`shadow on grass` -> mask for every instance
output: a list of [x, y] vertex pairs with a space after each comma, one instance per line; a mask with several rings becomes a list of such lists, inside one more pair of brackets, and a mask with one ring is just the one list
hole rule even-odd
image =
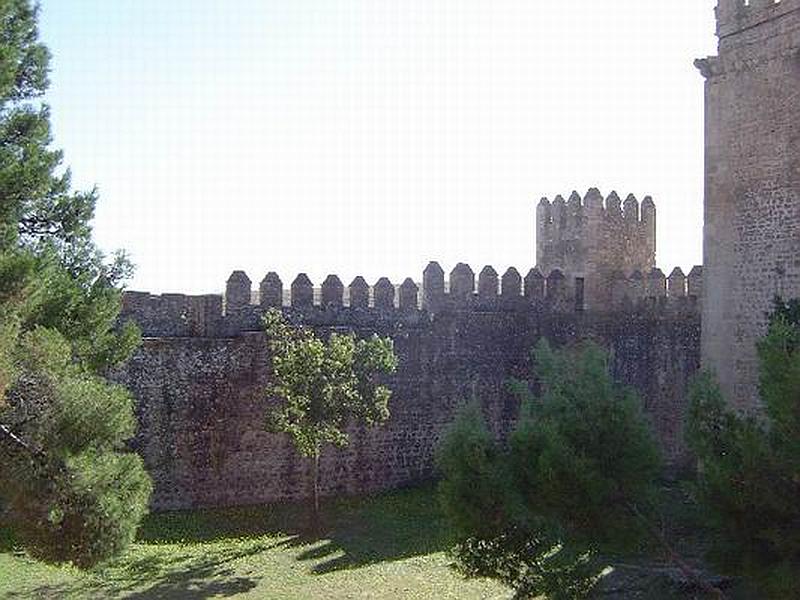
[[451, 546], [433, 485], [368, 497], [332, 500], [323, 505], [322, 529], [316, 533], [309, 530], [310, 516], [304, 505], [291, 504], [151, 514], [142, 524], [137, 545], [122, 557], [64, 584], [29, 587], [10, 598], [96, 598], [123, 597], [138, 600], [153, 599], [230, 597], [253, 590], [267, 573], [242, 571], [242, 564], [233, 564], [248, 557], [279, 550], [287, 552], [298, 561], [307, 563], [311, 572], [317, 575], [439, 552]]
[[[420, 488], [410, 489], [362, 500], [341, 501], [327, 517], [329, 525], [319, 544], [302, 552], [297, 559], [303, 561], [318, 561], [311, 569], [314, 574], [323, 574], [343, 569], [360, 567], [383, 562], [388, 562], [440, 552], [449, 549], [453, 543], [443, 519], [433, 485]], [[299, 536], [289, 541], [295, 545], [301, 545], [312, 541]]]
[[277, 544], [284, 548], [300, 549], [299, 561], [321, 561], [312, 567], [312, 572], [320, 574], [337, 570], [402, 559], [443, 551], [453, 546], [438, 505], [434, 484], [374, 496], [325, 501], [322, 510], [322, 528], [315, 532], [310, 527], [312, 520], [307, 507], [302, 504], [281, 504], [227, 509], [162, 513], [149, 516], [141, 527], [139, 537], [144, 543], [190, 543], [277, 536], [285, 538]]
[[[211, 556], [190, 561], [186, 564], [176, 564], [171, 572], [163, 574], [163, 560], [159, 557], [148, 557], [140, 567], [141, 577], [139, 581], [147, 585], [142, 589], [128, 594], [125, 598], [141, 600], [153, 599], [230, 597], [251, 590], [257, 586], [258, 580], [252, 577], [237, 576], [229, 563], [244, 557], [262, 552], [265, 549], [257, 546], [244, 551], [224, 552]], [[147, 563], [156, 558], [151, 565], [155, 567], [151, 572]], [[114, 591], [118, 591], [119, 587], [113, 586]], [[128, 584], [130, 588], [140, 587]], [[147, 573], [154, 573], [155, 577]]]
[[169, 555], [159, 554], [148, 555], [137, 558], [125, 557], [93, 571], [90, 577], [59, 585], [45, 585], [6, 596], [10, 598], [61, 598], [65, 597], [96, 598], [122, 597], [135, 600], [160, 599], [202, 599], [214, 597], [231, 597], [248, 591], [256, 587], [260, 578], [237, 576], [231, 562], [268, 550], [267, 544], [252, 544], [245, 548], [228, 549], [199, 556], [190, 552], [176, 552]]

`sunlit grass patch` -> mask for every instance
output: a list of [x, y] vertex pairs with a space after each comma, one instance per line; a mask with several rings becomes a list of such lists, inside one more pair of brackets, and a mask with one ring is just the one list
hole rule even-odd
[[432, 486], [366, 498], [329, 501], [324, 507], [324, 528], [318, 536], [308, 533], [309, 518], [303, 507], [289, 504], [216, 510], [162, 513], [148, 516], [140, 530], [138, 541], [120, 558], [86, 573], [67, 567], [50, 567], [33, 561], [11, 549], [9, 540], [0, 552], [0, 598], [195, 598], [228, 597], [289, 599], [298, 598], [508, 598], [511, 594], [491, 582], [465, 582], [448, 568], [449, 560], [445, 552], [451, 545]]

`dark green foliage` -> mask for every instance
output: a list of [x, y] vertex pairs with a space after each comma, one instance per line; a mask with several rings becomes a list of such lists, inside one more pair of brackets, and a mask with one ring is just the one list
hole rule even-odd
[[712, 556], [721, 567], [731, 573], [750, 577], [763, 597], [786, 598], [800, 596], [800, 587], [796, 575], [800, 570], [800, 417], [800, 354], [797, 350], [800, 333], [798, 326], [798, 302], [778, 303], [767, 334], [758, 344], [760, 368], [760, 391], [763, 415], [739, 415], [728, 408], [721, 392], [713, 377], [707, 373], [699, 374], [691, 388], [691, 409], [687, 435], [691, 447], [698, 457], [700, 466], [696, 490], [697, 496], [716, 535]]
[[794, 326], [800, 325], [800, 299], [783, 300], [780, 296], [776, 296], [773, 301], [773, 307], [772, 312], [767, 315], [771, 322], [778, 320], [783, 320], [788, 324]]
[[590, 552], [577, 553], [566, 549], [560, 544], [553, 545], [552, 539], [541, 537], [525, 528], [513, 528], [499, 535], [489, 538], [472, 537], [462, 541], [453, 551], [457, 570], [467, 578], [484, 577], [497, 580], [514, 590], [514, 599], [525, 599], [543, 596], [553, 600], [568, 600], [587, 597], [602, 576], [597, 561]]
[[120, 552], [132, 540], [152, 488], [139, 457], [124, 450], [136, 427], [132, 398], [125, 390], [108, 384], [101, 375], [127, 358], [138, 343], [138, 330], [131, 325], [116, 329], [121, 297], [120, 284], [130, 273], [130, 264], [121, 253], [108, 262], [92, 241], [90, 224], [97, 198], [95, 192], [71, 193], [69, 172], [59, 173], [62, 152], [52, 149], [48, 108], [36, 102], [46, 89], [49, 53], [38, 41], [36, 9], [29, 0], [0, 0], [0, 293], [0, 499], [3, 520], [33, 556], [53, 562], [71, 561], [85, 568]]
[[575, 350], [554, 351], [542, 340], [533, 353], [542, 394], [533, 398], [526, 383], [515, 382], [514, 387], [523, 400], [519, 422], [510, 437], [508, 450], [499, 449], [484, 425], [478, 406], [471, 405], [462, 412], [442, 442], [438, 462], [443, 478], [439, 492], [445, 509], [461, 539], [455, 551], [458, 566], [466, 575], [495, 577], [513, 588], [520, 599], [542, 594], [552, 598], [583, 598], [600, 578], [603, 568], [596, 555], [599, 551], [626, 548], [640, 539], [660, 463], [657, 450], [633, 392], [615, 385], [609, 375], [605, 352], [592, 343]]
[[48, 108], [37, 101], [48, 85], [49, 52], [38, 40], [36, 7], [28, 0], [0, 0], [0, 169], [0, 255], [11, 254], [17, 262], [23, 251], [28, 262], [24, 270], [18, 268], [10, 280], [27, 283], [24, 306], [14, 307], [24, 327], [44, 326], [58, 330], [73, 342], [75, 356], [94, 370], [107, 369], [124, 360], [139, 341], [134, 328], [128, 327], [119, 334], [112, 331], [120, 306], [119, 284], [130, 275], [131, 266], [123, 253], [117, 253], [109, 263], [91, 240], [91, 224], [97, 200], [96, 192], [70, 192], [70, 171], [59, 172], [63, 156], [61, 151], [50, 148], [52, 139]]
[[443, 477], [439, 485], [440, 499], [458, 536], [490, 537], [502, 530], [510, 520], [509, 512], [513, 511], [511, 488], [511, 473], [505, 453], [501, 452], [485, 425], [477, 403], [472, 402], [462, 408], [440, 444], [437, 454], [437, 465]]
[[660, 469], [660, 460], [656, 444], [643, 416], [638, 398], [630, 389], [616, 385], [610, 377], [605, 351], [591, 342], [577, 351], [553, 351], [544, 340], [535, 351], [536, 368], [542, 391], [538, 398], [528, 398], [523, 405], [519, 422], [510, 440], [517, 478], [527, 504], [536, 504], [540, 513], [559, 522], [568, 532], [570, 539], [584, 539], [597, 543], [617, 545], [638, 537], [639, 519], [631, 512], [631, 505], [651, 501], [655, 481]]
[[0, 437], [0, 451], [4, 460], [0, 476], [2, 494], [17, 537], [34, 557], [56, 562], [72, 561], [79, 566], [89, 566], [118, 553], [133, 540], [137, 526], [146, 509], [151, 487], [139, 456], [124, 451], [124, 443], [133, 433], [136, 425], [130, 396], [124, 389], [110, 385], [72, 361], [70, 346], [57, 331], [40, 328], [20, 335], [11, 361], [17, 374], [5, 394], [9, 407], [2, 412], [2, 425], [7, 435]]
[[43, 284], [36, 287], [35, 302], [30, 302], [24, 324], [28, 326], [44, 326], [59, 330], [72, 342], [73, 354], [89, 368], [98, 372], [104, 372], [127, 359], [140, 342], [140, 332], [132, 322], [116, 328], [116, 323], [121, 305], [120, 283], [128, 277], [131, 269], [123, 255], [118, 254], [110, 264], [105, 264], [101, 254], [97, 251], [83, 258], [88, 262], [75, 269], [67, 268], [54, 252], [49, 249], [38, 252], [35, 268], [37, 281]]
[[138, 456], [130, 453], [86, 452], [61, 463], [43, 462], [38, 466], [35, 459], [5, 465], [3, 483], [16, 541], [22, 544], [32, 557], [48, 562], [71, 562], [81, 568], [91, 567], [122, 552], [133, 540], [140, 521], [146, 511], [151, 485]]
[[600, 569], [589, 552], [566, 549], [560, 540], [557, 524], [549, 522], [526, 505], [515, 480], [515, 469], [508, 453], [500, 450], [486, 427], [476, 402], [464, 406], [445, 436], [437, 454], [437, 464], [443, 477], [439, 485], [439, 498], [458, 542], [452, 552], [457, 570], [467, 577], [487, 577], [500, 581], [514, 590], [516, 598], [532, 598], [542, 594], [552, 598], [577, 598], [586, 596], [597, 581]]
[[[0, 250], [7, 250], [20, 240], [29, 245], [54, 244], [58, 247], [90, 245], [91, 233], [90, 222], [97, 199], [95, 191], [87, 193], [70, 193], [70, 171], [56, 174], [63, 157], [61, 151], [49, 148], [52, 140], [48, 106], [36, 103], [48, 87], [49, 51], [39, 42], [37, 26], [38, 8], [28, 0], [0, 0], [0, 128], [0, 220]], [[80, 256], [81, 252], [64, 248], [64, 255]]]
[[391, 339], [374, 336], [368, 339], [358, 339], [353, 335], [331, 334], [327, 342], [320, 339], [310, 329], [288, 325], [279, 310], [272, 309], [263, 317], [272, 359], [271, 383], [267, 391], [268, 396], [280, 402], [268, 412], [267, 421], [269, 430], [288, 434], [301, 455], [313, 460], [313, 487], [315, 515], [318, 515], [318, 463], [323, 444], [332, 444], [341, 448], [349, 443], [346, 425], [356, 419], [371, 425], [383, 424], [389, 416], [388, 402], [392, 392], [380, 382], [380, 376], [395, 372], [397, 363]]

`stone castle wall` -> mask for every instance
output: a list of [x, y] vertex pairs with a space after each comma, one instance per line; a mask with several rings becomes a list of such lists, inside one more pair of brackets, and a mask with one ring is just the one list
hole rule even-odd
[[773, 296], [800, 297], [800, 91], [800, 0], [720, 0], [717, 10], [719, 55], [695, 62], [706, 79], [704, 276], [706, 285], [703, 319], [703, 364], [716, 371], [727, 397], [743, 411], [758, 406], [755, 342], [764, 331]]
[[[576, 311], [558, 272], [523, 278], [512, 268], [501, 277], [489, 266], [476, 279], [469, 265], [458, 264], [445, 285], [443, 269], [433, 262], [424, 270], [422, 291], [409, 279], [397, 289], [385, 278], [372, 287], [356, 277], [346, 297], [338, 277], [328, 276], [315, 298], [313, 283], [303, 274], [292, 283], [289, 305], [282, 307], [289, 318], [310, 325], [323, 335], [331, 331], [353, 331], [362, 336], [373, 332], [393, 337], [400, 367], [389, 383], [394, 391], [389, 422], [382, 428], [353, 427], [348, 449], [326, 451], [322, 460], [322, 488], [325, 494], [373, 492], [417, 482], [434, 476], [434, 453], [440, 437], [463, 403], [477, 397], [495, 435], [500, 439], [512, 428], [519, 402], [507, 391], [509, 377], [526, 377], [530, 371], [530, 350], [542, 336], [559, 345], [591, 337], [611, 350], [613, 376], [639, 390], [647, 413], [669, 462], [679, 464], [684, 450], [681, 434], [686, 404], [686, 384], [699, 365], [700, 325], [698, 296], [703, 284], [698, 270], [693, 276], [650, 277], [646, 286], [638, 279], [620, 281], [619, 310], [611, 312]], [[309, 495], [309, 465], [296, 455], [288, 438], [263, 431], [268, 400], [262, 395], [269, 377], [269, 358], [259, 319], [268, 306], [282, 306], [283, 285], [273, 272], [261, 281], [258, 306], [250, 303], [252, 283], [243, 272], [232, 274], [224, 296], [153, 295], [131, 292], [124, 296], [123, 318], [138, 321], [146, 337], [136, 354], [114, 377], [129, 387], [136, 398], [140, 429], [134, 442], [155, 482], [154, 509], [166, 509], [260, 503]]]

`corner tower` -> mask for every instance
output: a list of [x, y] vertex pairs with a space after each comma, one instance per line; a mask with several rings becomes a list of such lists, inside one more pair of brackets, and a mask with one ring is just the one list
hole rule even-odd
[[715, 371], [729, 400], [739, 409], [748, 410], [758, 406], [756, 340], [764, 331], [773, 296], [800, 297], [800, 0], [720, 0], [716, 9], [718, 45], [718, 56], [695, 61], [705, 80], [704, 302], [702, 320], [702, 349], [704, 366]]

